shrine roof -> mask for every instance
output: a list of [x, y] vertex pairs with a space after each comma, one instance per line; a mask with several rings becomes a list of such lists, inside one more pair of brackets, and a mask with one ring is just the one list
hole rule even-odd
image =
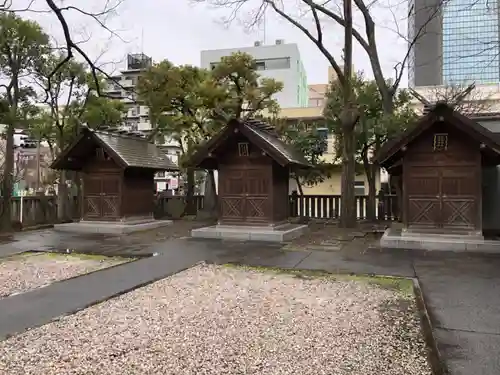
[[397, 137], [386, 142], [377, 153], [376, 158], [382, 167], [386, 167], [391, 165], [398, 160], [398, 155], [403, 147], [417, 139], [423, 132], [430, 128], [435, 124], [441, 123], [445, 123], [454, 127], [466, 134], [475, 141], [484, 145], [488, 149], [494, 153], [500, 155], [500, 134], [492, 132], [482, 125], [474, 120], [460, 113], [445, 103], [439, 103], [427, 114], [420, 117], [412, 127]]
[[79, 137], [58, 156], [51, 166], [54, 169], [69, 169], [67, 170], [79, 169], [71, 162], [76, 158], [84, 159], [89, 152], [85, 153], [85, 149], [88, 150], [91, 143], [96, 144], [104, 149], [110, 156], [116, 162], [123, 168], [140, 168], [158, 170], [170, 170], [174, 171], [179, 169], [177, 165], [157, 146], [144, 138], [138, 135], [125, 134], [116, 132], [92, 130], [85, 127]]
[[237, 127], [249, 140], [265, 152], [280, 165], [285, 166], [312, 167], [306, 158], [291, 145], [287, 144], [280, 139], [274, 127], [267, 123], [253, 119], [247, 120], [232, 120], [224, 128], [208, 141], [204, 143], [192, 157], [189, 163], [194, 167], [198, 167], [209, 155], [212, 152], [225, 142]]

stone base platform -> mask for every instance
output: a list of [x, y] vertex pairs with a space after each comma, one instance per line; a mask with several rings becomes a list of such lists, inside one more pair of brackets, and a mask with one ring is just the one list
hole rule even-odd
[[72, 233], [99, 234], [107, 234], [116, 235], [125, 234], [148, 230], [156, 229], [162, 227], [168, 226], [172, 224], [172, 220], [136, 220], [138, 221], [116, 222], [94, 221], [83, 221], [71, 223], [58, 224], [54, 225], [54, 230], [59, 232]]
[[270, 242], [283, 242], [291, 240], [301, 236], [307, 230], [307, 225], [289, 224], [274, 227], [237, 226], [219, 225], [194, 229], [191, 232], [191, 236], [195, 238], [221, 239], [230, 240], [244, 240]]
[[414, 249], [434, 251], [474, 252], [483, 253], [500, 253], [500, 241], [490, 240], [485, 240], [481, 235], [440, 234], [425, 233], [403, 233], [400, 229], [388, 228], [380, 240], [380, 245], [382, 248], [403, 249]]

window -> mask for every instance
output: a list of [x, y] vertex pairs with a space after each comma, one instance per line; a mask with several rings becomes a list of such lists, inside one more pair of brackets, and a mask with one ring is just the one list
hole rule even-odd
[[327, 152], [328, 146], [328, 129], [326, 128], [317, 128], [316, 131], [320, 140], [319, 144], [318, 145], [319, 149], [318, 152]]
[[434, 135], [433, 144], [433, 150], [436, 151], [446, 151], [448, 146], [448, 134], [443, 133], [439, 133]]
[[210, 69], [213, 70], [217, 67], [218, 63], [214, 62], [213, 62], [211, 63], [210, 64]]
[[309, 101], [309, 107], [322, 107], [324, 104], [324, 98], [310, 98]]
[[289, 69], [290, 67], [290, 60], [289, 56], [284, 58], [277, 58], [262, 60], [265, 64], [265, 69], [268, 70], [285, 69]]
[[259, 70], [264, 70], [266, 69], [266, 65], [264, 61], [256, 61], [256, 69]]
[[355, 181], [355, 195], [359, 196], [360, 195], [366, 195], [365, 189], [365, 185], [364, 181]]
[[164, 171], [161, 171], [157, 172], [157, 177], [159, 178], [163, 178], [165, 177], [165, 173]]
[[238, 150], [239, 156], [248, 156], [249, 154], [249, 150], [248, 145], [249, 147], [248, 143], [238, 143]]
[[96, 156], [98, 160], [104, 160], [104, 150], [101, 148], [97, 148], [96, 151]]

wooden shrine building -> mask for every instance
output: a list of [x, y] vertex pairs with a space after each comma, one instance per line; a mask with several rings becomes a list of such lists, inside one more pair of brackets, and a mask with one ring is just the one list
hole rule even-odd
[[243, 121], [233, 120], [217, 134], [198, 149], [189, 163], [195, 168], [210, 169], [218, 169], [218, 184], [219, 224], [224, 225], [257, 226], [277, 226], [288, 221], [289, 214], [289, 179], [290, 170], [294, 168], [306, 168], [311, 167], [306, 159], [279, 138], [273, 127], [265, 123], [255, 120], [249, 120]]
[[483, 167], [500, 164], [500, 139], [498, 134], [493, 133], [481, 125], [456, 111], [446, 104], [438, 103], [428, 114], [422, 117], [407, 131], [399, 137], [386, 143], [376, 156], [382, 167], [386, 168], [390, 175], [400, 177], [399, 190], [402, 196], [402, 217], [404, 230], [413, 232], [447, 234], [482, 235], [482, 175]]
[[79, 137], [58, 156], [51, 166], [52, 169], [78, 171], [83, 173], [83, 188], [82, 221], [101, 221], [120, 222], [153, 219], [155, 185], [154, 176], [156, 171], [175, 171], [179, 168], [155, 145], [140, 136], [122, 132], [96, 131], [84, 128]]

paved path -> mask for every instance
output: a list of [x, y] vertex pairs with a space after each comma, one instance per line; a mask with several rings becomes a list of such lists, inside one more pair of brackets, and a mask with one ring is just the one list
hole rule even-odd
[[361, 274], [378, 274], [419, 278], [431, 313], [440, 348], [452, 375], [487, 375], [500, 374], [500, 285], [500, 256], [468, 256], [464, 254], [374, 250], [338, 252], [304, 251], [282, 251], [279, 245], [253, 243], [189, 240], [152, 241], [146, 244], [143, 240], [90, 238], [86, 237], [57, 239], [49, 230], [24, 236], [12, 245], [0, 245], [0, 256], [4, 255], [11, 249], [25, 250], [30, 247], [74, 245], [74, 249], [108, 246], [110, 254], [125, 246], [145, 254], [158, 253], [156, 257], [148, 258], [63, 282], [53, 284], [48, 287], [0, 300], [0, 339], [11, 333], [20, 332], [30, 327], [42, 325], [59, 316], [84, 308], [89, 305], [152, 281], [166, 277], [203, 260], [216, 263], [234, 262], [257, 266], [268, 266], [284, 268], [318, 269], [333, 272], [349, 272]]
[[[13, 334], [25, 331], [26, 329], [43, 325], [58, 317], [70, 314], [92, 305], [168, 276], [190, 267], [204, 258], [206, 254], [195, 247], [183, 245], [182, 252], [171, 251], [172, 247], [165, 246], [161, 249], [162, 253], [157, 256], [146, 258], [64, 281], [55, 283], [43, 288], [5, 298], [0, 300], [0, 340]], [[172, 245], [177, 247], [176, 243], [172, 240]]]

